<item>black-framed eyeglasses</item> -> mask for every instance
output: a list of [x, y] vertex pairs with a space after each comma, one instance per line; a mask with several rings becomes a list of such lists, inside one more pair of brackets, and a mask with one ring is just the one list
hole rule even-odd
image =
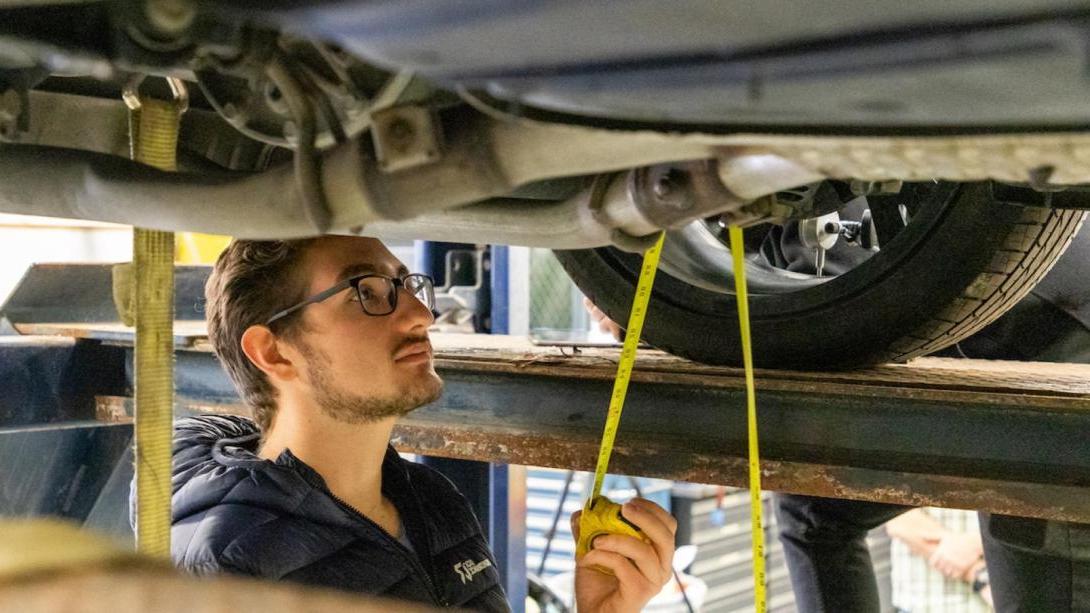
[[355, 293], [364, 313], [371, 316], [384, 316], [393, 313], [397, 307], [399, 289], [403, 287], [415, 298], [425, 305], [431, 311], [435, 310], [434, 284], [431, 276], [415, 273], [399, 278], [376, 274], [367, 274], [350, 277], [321, 292], [307, 298], [301, 302], [275, 314], [264, 323], [268, 325], [301, 309], [310, 304], [320, 302], [351, 287]]

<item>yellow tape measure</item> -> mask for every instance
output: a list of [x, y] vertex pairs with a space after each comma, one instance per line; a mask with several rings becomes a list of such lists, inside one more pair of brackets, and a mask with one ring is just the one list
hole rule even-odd
[[[576, 558], [580, 558], [591, 550], [594, 538], [606, 534], [623, 534], [647, 540], [637, 528], [625, 520], [621, 514], [621, 507], [600, 495], [612, 451], [644, 321], [665, 235], [663, 234], [653, 246], [645, 252], [626, 332], [599, 452], [592, 491], [585, 504], [580, 520], [580, 537], [577, 543]], [[741, 229], [732, 226], [729, 230], [740, 325], [747, 396], [747, 427], [749, 446], [749, 478], [752, 524], [752, 546], [756, 613], [764, 613], [767, 609], [760, 481], [755, 392], [745, 273], [744, 247]]]
[[751, 337], [748, 307], [748, 295], [745, 274], [744, 244], [742, 230], [732, 225], [729, 231], [742, 347], [747, 401], [747, 421], [749, 488], [751, 508], [752, 550], [756, 613], [764, 613], [767, 608], [767, 601], [765, 585], [765, 549], [763, 532], [757, 418], [756, 413], [756, 399]]
[[627, 327], [599, 452], [592, 491], [585, 504], [580, 520], [580, 536], [577, 542], [576, 557], [580, 558], [592, 549], [594, 539], [607, 533], [628, 535], [646, 539], [636, 527], [624, 520], [619, 506], [600, 495], [612, 451], [644, 321], [665, 236], [664, 232], [650, 249], [645, 252]]
[[588, 508], [592, 501], [600, 495], [604, 479], [609, 462], [635, 359], [665, 235], [661, 234], [655, 244], [645, 252], [626, 332], [607, 416], [596, 466], [595, 479], [591, 496], [588, 500]]

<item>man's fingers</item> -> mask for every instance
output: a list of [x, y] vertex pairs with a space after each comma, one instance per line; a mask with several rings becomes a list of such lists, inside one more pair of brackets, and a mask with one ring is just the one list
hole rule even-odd
[[593, 549], [576, 564], [580, 567], [587, 568], [599, 566], [610, 570], [621, 585], [623, 591], [630, 591], [647, 599], [657, 594], [660, 588], [656, 588], [627, 558], [619, 554], [602, 549]]
[[649, 500], [642, 498], [634, 498], [627, 503], [648, 513], [666, 525], [671, 534], [676, 533], [677, 527], [677, 520], [672, 515], [659, 505]]
[[671, 573], [673, 556], [675, 548], [675, 536], [677, 525], [676, 519], [669, 515], [662, 507], [644, 499], [633, 499], [624, 505], [622, 512], [624, 518], [638, 526], [650, 540], [658, 556], [660, 565], [664, 572]]
[[954, 579], [958, 574], [954, 565], [936, 552], [936, 553], [932, 555], [929, 561], [930, 565], [943, 575]]
[[622, 329], [620, 325], [614, 321], [599, 308], [588, 298], [584, 297], [583, 302], [587, 311], [597, 323], [598, 328], [601, 332], [610, 334], [617, 340], [622, 340]]
[[625, 535], [612, 534], [597, 537], [593, 545], [595, 550], [602, 550], [617, 553], [631, 560], [639, 571], [643, 575], [652, 583], [660, 586], [665, 584], [670, 578], [668, 571], [663, 567], [658, 551], [654, 546], [634, 537]]
[[943, 564], [942, 559], [935, 554], [933, 554], [928, 561], [930, 566], [939, 572], [945, 575], [946, 574], [943, 568]]
[[584, 297], [583, 301], [585, 308], [588, 312], [596, 321], [600, 322], [604, 319], [608, 319], [604, 313], [588, 298]]

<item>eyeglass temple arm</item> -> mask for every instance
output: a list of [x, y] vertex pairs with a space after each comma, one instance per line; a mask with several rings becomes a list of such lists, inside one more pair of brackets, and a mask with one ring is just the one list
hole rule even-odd
[[293, 306], [279, 312], [275, 314], [267, 320], [266, 325], [267, 325], [313, 303], [320, 302], [341, 291], [351, 286], [355, 278], [350, 278], [337, 284], [330, 288], [307, 298], [303, 301]]

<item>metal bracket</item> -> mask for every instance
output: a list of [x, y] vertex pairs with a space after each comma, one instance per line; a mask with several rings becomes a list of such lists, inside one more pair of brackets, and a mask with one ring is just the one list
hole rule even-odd
[[457, 331], [474, 332], [474, 319], [479, 320], [488, 314], [480, 312], [487, 307], [487, 301], [482, 294], [486, 291], [485, 261], [486, 257], [484, 247], [472, 249], [452, 249], [446, 253], [444, 265], [444, 284], [435, 289], [437, 317], [436, 324], [441, 330], [450, 332]]
[[1024, 206], [1042, 207], [1062, 209], [1090, 210], [1090, 191], [1082, 187], [1061, 188], [1054, 190], [1039, 190], [1032, 187], [996, 182], [991, 182], [991, 188], [993, 196], [998, 201]]
[[442, 141], [438, 124], [431, 110], [422, 106], [399, 106], [375, 112], [372, 116], [373, 128], [372, 132], [376, 155], [381, 169], [389, 174], [434, 162], [440, 160]]
[[10, 88], [0, 93], [0, 142], [15, 142], [19, 140], [20, 134], [28, 131], [30, 126], [29, 115], [29, 95], [27, 90], [18, 90], [14, 88]]

